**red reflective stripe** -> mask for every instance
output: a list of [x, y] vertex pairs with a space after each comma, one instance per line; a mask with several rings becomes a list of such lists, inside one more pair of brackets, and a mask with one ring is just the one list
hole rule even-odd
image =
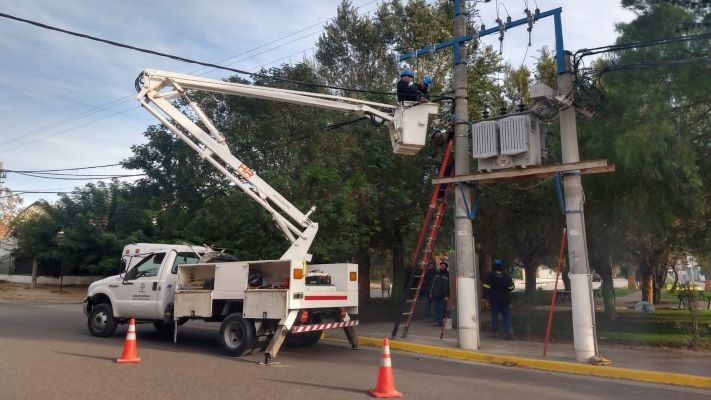
[[310, 295], [312, 296], [306, 295], [308, 296], [304, 296], [304, 300], [347, 300], [347, 296], [345, 295], [332, 295], [318, 296]]

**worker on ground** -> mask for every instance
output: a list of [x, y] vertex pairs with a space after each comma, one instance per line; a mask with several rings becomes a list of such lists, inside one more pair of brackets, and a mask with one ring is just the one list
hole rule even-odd
[[432, 315], [432, 299], [430, 293], [432, 286], [433, 281], [437, 273], [435, 261], [430, 260], [424, 274], [424, 278], [423, 285], [420, 291], [424, 294], [425, 300], [424, 321], [429, 322]]
[[[448, 144], [453, 138], [452, 130], [450, 129], [439, 127], [434, 127], [430, 137], [431, 139], [434, 152], [433, 156], [436, 168], [436, 173], [438, 176], [443, 163], [446, 150]], [[444, 177], [451, 176], [454, 169], [454, 153], [452, 150], [445, 166]], [[447, 184], [440, 184], [437, 197], [437, 201], [443, 201], [445, 198]]]
[[397, 91], [398, 101], [402, 102], [404, 101], [415, 102], [419, 100], [419, 97], [423, 95], [423, 94], [418, 87], [418, 85], [414, 84], [413, 79], [414, 76], [411, 70], [407, 69], [403, 69], [400, 74], [401, 79], [397, 84]]
[[491, 312], [492, 336], [497, 338], [498, 334], [498, 314], [500, 313], [504, 323], [506, 340], [511, 340], [513, 335], [510, 313], [511, 292], [514, 290], [514, 283], [512, 278], [507, 272], [503, 271], [503, 262], [499, 259], [494, 259], [492, 266], [492, 271], [487, 274], [483, 283], [484, 291], [484, 297], [489, 300]]
[[436, 316], [435, 326], [442, 326], [446, 313], [446, 306], [450, 293], [450, 288], [448, 268], [448, 263], [446, 259], [441, 259], [440, 262], [438, 274], [434, 277], [430, 292], [430, 296], [432, 299], [432, 303], [435, 310], [435, 318]]

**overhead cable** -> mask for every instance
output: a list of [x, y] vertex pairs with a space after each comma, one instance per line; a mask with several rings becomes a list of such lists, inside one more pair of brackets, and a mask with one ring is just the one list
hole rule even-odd
[[0, 17], [9, 19], [25, 23], [45, 29], [59, 32], [73, 36], [103, 43], [118, 47], [172, 59], [177, 61], [230, 71], [235, 73], [264, 79], [268, 79], [309, 87], [313, 87], [351, 92], [384, 95], [397, 95], [393, 92], [384, 92], [350, 88], [299, 81], [285, 78], [277, 77], [219, 65], [215, 64], [187, 58], [154, 50], [139, 47], [78, 32], [68, 30], [4, 13], [0, 13]]
[[11, 172], [31, 173], [54, 172], [70, 171], [79, 170], [93, 169], [110, 167], [117, 166], [121, 166], [123, 163], [115, 163], [111, 164], [107, 164], [91, 166], [70, 168], [56, 169], [32, 170], [12, 170]]

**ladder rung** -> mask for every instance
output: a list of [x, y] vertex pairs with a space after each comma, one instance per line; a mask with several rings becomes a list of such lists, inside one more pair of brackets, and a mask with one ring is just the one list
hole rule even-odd
[[405, 323], [407, 324], [401, 324], [400, 327], [402, 328], [409, 327], [409, 323]]
[[411, 312], [404, 312], [406, 313], [402, 313], [402, 315], [409, 315], [413, 313]]
[[405, 301], [408, 303], [412, 303], [417, 301], [417, 299], [409, 299]]

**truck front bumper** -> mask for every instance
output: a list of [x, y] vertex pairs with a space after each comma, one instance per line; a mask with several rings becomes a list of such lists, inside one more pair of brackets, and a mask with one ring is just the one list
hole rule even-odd
[[88, 303], [90, 299], [90, 297], [88, 296], [84, 298], [82, 302], [82, 309], [85, 316], [88, 316], [89, 312], [88, 307]]

